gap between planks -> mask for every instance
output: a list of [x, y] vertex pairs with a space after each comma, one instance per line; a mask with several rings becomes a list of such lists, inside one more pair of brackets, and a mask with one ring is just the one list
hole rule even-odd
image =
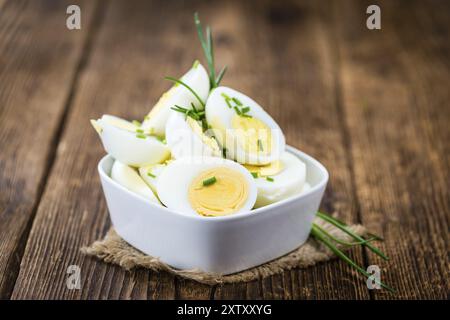
[[[46, 164], [41, 181], [39, 183], [36, 200], [33, 206], [29, 220], [20, 238], [19, 244], [14, 255], [21, 263], [24, 253], [30, 232], [45, 189], [55, 161], [59, 141], [64, 131], [64, 127], [78, 86], [79, 79], [88, 61], [94, 40], [103, 20], [106, 3], [103, 7], [100, 2], [97, 2], [95, 7], [93, 16], [87, 27], [88, 33], [84, 42], [79, 59], [75, 67], [75, 71], [71, 80], [69, 92], [64, 103], [63, 111], [58, 122], [59, 123], [50, 145], [49, 151], [47, 155]], [[11, 283], [10, 287], [5, 289], [1, 294], [2, 299], [10, 299], [14, 290], [15, 286], [20, 270], [20, 263], [19, 267], [11, 270], [13, 274], [12, 278], [14, 279]], [[3, 2], [0, 0], [0, 8]]]
[[[360, 201], [357, 194], [357, 188], [355, 176], [354, 162], [352, 150], [352, 143], [350, 129], [346, 120], [347, 119], [345, 109], [343, 105], [344, 103], [342, 94], [343, 90], [341, 84], [342, 80], [341, 75], [342, 66], [341, 62], [339, 36], [340, 27], [338, 21], [338, 3], [333, 2], [332, 10], [333, 24], [335, 27], [330, 32], [330, 42], [333, 49], [331, 53], [331, 56], [333, 60], [333, 78], [335, 99], [336, 111], [338, 119], [338, 124], [340, 128], [340, 132], [342, 139], [342, 144], [345, 150], [347, 166], [350, 177], [350, 185], [351, 191], [357, 223], [363, 224]], [[361, 250], [364, 265], [363, 268], [369, 264], [368, 252], [366, 247], [362, 246]], [[367, 289], [370, 300], [374, 300], [375, 298], [372, 290]]]

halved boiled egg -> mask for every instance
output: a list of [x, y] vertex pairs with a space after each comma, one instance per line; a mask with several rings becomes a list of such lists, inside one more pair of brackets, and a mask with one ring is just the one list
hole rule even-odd
[[138, 194], [147, 199], [155, 203], [160, 204], [159, 200], [157, 198], [154, 193], [151, 189], [144, 181], [139, 175], [136, 170], [116, 160], [112, 167], [111, 174], [111, 178], [127, 189]]
[[257, 186], [258, 194], [255, 207], [260, 207], [283, 200], [297, 194], [302, 193], [305, 187], [306, 166], [299, 158], [287, 152], [284, 152], [280, 159], [264, 166], [260, 166], [244, 165], [254, 177]]
[[211, 156], [222, 157], [222, 150], [215, 139], [207, 134], [208, 131], [205, 132], [200, 122], [189, 116], [185, 116], [185, 115], [175, 111], [172, 111], [166, 126], [166, 138], [167, 144], [171, 151], [172, 155], [175, 159], [186, 156]]
[[[193, 93], [184, 86], [180, 84], [175, 84], [171, 89], [164, 93], [156, 104], [145, 118], [142, 127], [151, 133], [159, 136], [164, 137], [166, 124], [171, 112], [171, 108], [177, 105], [190, 109], [192, 103], [199, 109], [203, 109], [203, 107]], [[184, 75], [180, 79], [194, 91], [203, 102], [205, 101], [209, 93], [210, 85], [208, 74], [204, 67], [196, 61], [191, 69]]]
[[221, 147], [225, 148], [227, 158], [233, 159], [240, 163], [261, 165], [270, 163], [278, 159], [285, 149], [285, 138], [280, 128], [270, 115], [264, 111], [262, 107], [253, 100], [244, 94], [227, 87], [218, 87], [212, 91], [207, 101], [205, 109], [207, 121], [213, 130], [216, 138], [220, 142]]
[[160, 175], [166, 167], [167, 166], [167, 162], [166, 162], [159, 164], [155, 164], [143, 167], [140, 167], [138, 170], [141, 177], [153, 191], [153, 192], [157, 193], [157, 187], [156, 189], [158, 179]]
[[256, 202], [257, 192], [255, 181], [249, 171], [239, 164], [235, 162], [225, 159], [213, 157], [184, 157], [169, 163], [158, 179], [157, 188], [158, 195], [162, 203], [169, 208], [184, 214], [210, 216], [222, 216], [250, 211]]
[[159, 163], [170, 157], [170, 151], [164, 143], [157, 137], [150, 135], [141, 127], [130, 122], [114, 116], [106, 115], [97, 120], [90, 120], [93, 126], [99, 134], [106, 152], [113, 156], [116, 159], [125, 164], [137, 167]]
[[300, 193], [304, 193], [310, 190], [311, 189], [311, 185], [309, 183], [305, 182], [303, 187]]

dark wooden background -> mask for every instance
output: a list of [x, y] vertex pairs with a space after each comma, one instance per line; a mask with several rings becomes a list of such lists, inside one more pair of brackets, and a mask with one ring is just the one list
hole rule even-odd
[[[4, 299], [159, 299], [188, 298], [325, 299], [447, 298], [449, 294], [449, 244], [450, 67], [450, 7], [448, 1], [155, 1], [44, 1], [0, 0], [0, 297]], [[316, 157], [329, 168], [331, 179], [322, 207], [327, 211], [337, 211], [347, 222], [359, 222], [386, 238], [381, 248], [393, 259], [387, 263], [360, 248], [350, 254], [361, 265], [379, 264], [382, 268], [382, 279], [397, 289], [397, 294], [368, 290], [363, 279], [342, 262], [334, 261], [304, 270], [295, 270], [260, 281], [211, 287], [144, 270], [129, 272], [81, 255], [79, 249], [104, 235], [110, 224], [96, 169], [97, 163], [105, 152], [88, 120], [109, 113], [133, 119], [142, 118], [169, 84], [162, 79], [166, 75], [180, 76], [198, 56], [203, 59], [191, 16], [197, 9], [204, 23], [212, 25], [216, 43], [216, 59], [219, 66], [226, 64], [230, 67], [223, 83], [249, 94], [266, 107], [284, 130], [288, 143]], [[365, 25], [367, 5], [379, 3], [382, 13], [382, 31], [369, 31]], [[82, 11], [82, 30], [70, 31], [65, 27], [66, 7], [78, 3]], [[75, 264], [81, 267], [81, 291], [66, 288], [67, 267]]]

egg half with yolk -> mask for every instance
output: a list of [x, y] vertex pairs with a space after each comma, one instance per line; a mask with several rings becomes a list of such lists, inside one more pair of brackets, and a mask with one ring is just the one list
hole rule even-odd
[[258, 194], [255, 206], [256, 208], [271, 204], [288, 198], [297, 195], [305, 190], [306, 168], [305, 163], [291, 153], [284, 152], [280, 159], [264, 166], [244, 165], [254, 177], [258, 192]]
[[251, 210], [255, 203], [257, 195], [257, 191], [255, 181], [249, 171], [239, 164], [230, 160], [214, 157], [184, 157], [169, 163], [158, 179], [157, 188], [158, 195], [162, 203], [170, 209], [188, 215], [217, 216], [223, 216], [240, 213], [247, 212]]
[[175, 111], [172, 111], [166, 126], [166, 138], [167, 144], [171, 151], [173, 158], [180, 158], [186, 156], [211, 156], [222, 157], [222, 151], [214, 137], [208, 135], [209, 129], [205, 133], [200, 122], [190, 117]]
[[156, 204], [161, 204], [157, 198], [152, 190], [144, 181], [139, 175], [136, 170], [116, 160], [112, 167], [111, 174], [111, 178], [118, 183], [127, 189], [135, 193]]
[[279, 126], [267, 112], [258, 104], [246, 95], [228, 87], [218, 87], [212, 91], [207, 101], [205, 109], [206, 118], [222, 148], [225, 148], [226, 157], [235, 160], [240, 163], [247, 164], [267, 164], [278, 159], [281, 155], [285, 148], [285, 138]]
[[[145, 118], [143, 122], [142, 126], [153, 134], [164, 137], [166, 125], [172, 108], [176, 105], [190, 109], [192, 103], [199, 109], [203, 109], [203, 105], [198, 100], [193, 93], [184, 86], [180, 84], [176, 84], [171, 87], [171, 89], [164, 93], [156, 104]], [[204, 102], [208, 95], [210, 87], [209, 77], [204, 67], [196, 61], [193, 66], [186, 74], [182, 76], [180, 80], [190, 87], [199, 97]]]
[[157, 137], [150, 135], [146, 132], [141, 127], [123, 119], [109, 115], [105, 115], [97, 120], [91, 120], [92, 125], [98, 133], [106, 151], [116, 159], [125, 164], [137, 167], [158, 163], [163, 161], [170, 157], [170, 151], [166, 145]]

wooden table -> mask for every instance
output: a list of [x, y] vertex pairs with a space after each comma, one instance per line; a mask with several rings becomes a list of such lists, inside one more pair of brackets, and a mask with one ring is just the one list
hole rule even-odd
[[[377, 1], [381, 8], [382, 30], [366, 29], [366, 8], [372, 1], [216, 1], [16, 1], [0, 0], [0, 297], [6, 299], [162, 299], [185, 298], [328, 299], [447, 298], [449, 294], [449, 244], [450, 69], [450, 7], [448, 2]], [[365, 250], [354, 249], [350, 256], [362, 265], [378, 264], [382, 269], [382, 279], [397, 289], [397, 294], [367, 289], [364, 279], [342, 262], [334, 261], [304, 270], [294, 270], [259, 281], [211, 287], [144, 270], [127, 271], [83, 256], [79, 249], [104, 235], [111, 225], [95, 167], [104, 152], [88, 120], [106, 113], [140, 120], [170, 84], [163, 80], [164, 75], [180, 76], [198, 56], [203, 59], [191, 16], [197, 9], [204, 23], [212, 26], [215, 39], [217, 64], [230, 67], [223, 83], [247, 93], [263, 105], [284, 130], [288, 143], [321, 160], [331, 172], [331, 178], [322, 207], [327, 212], [337, 211], [343, 220], [363, 224], [386, 239], [381, 247], [392, 259], [386, 263]], [[66, 29], [66, 7], [74, 2], [81, 6], [82, 30]], [[78, 265], [81, 269], [81, 290], [69, 290], [66, 285], [68, 265]]]

